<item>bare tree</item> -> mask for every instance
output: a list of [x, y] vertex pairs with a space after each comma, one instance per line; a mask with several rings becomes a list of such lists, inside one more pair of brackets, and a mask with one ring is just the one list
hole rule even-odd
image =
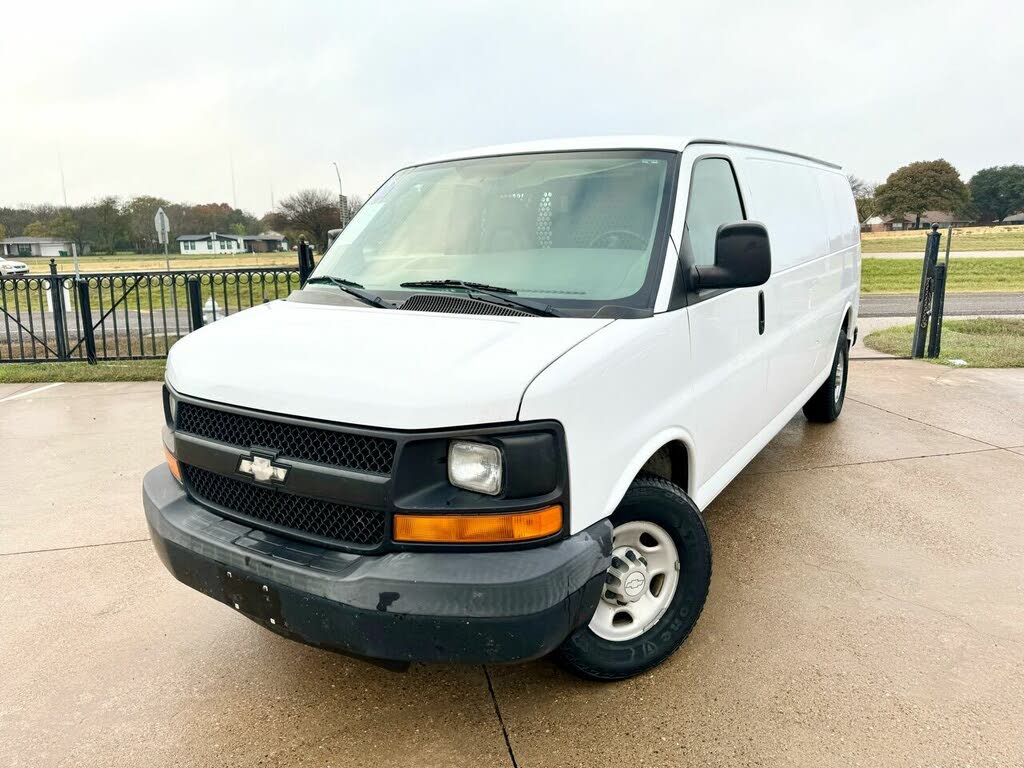
[[275, 228], [290, 232], [293, 238], [304, 236], [321, 251], [326, 249], [329, 230], [338, 226], [338, 205], [336, 197], [325, 189], [307, 189], [298, 192], [286, 198], [279, 203], [273, 217]]

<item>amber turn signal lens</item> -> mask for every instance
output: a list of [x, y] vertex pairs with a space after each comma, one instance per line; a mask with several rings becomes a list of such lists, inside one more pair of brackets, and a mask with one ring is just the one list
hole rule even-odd
[[499, 514], [448, 515], [417, 515], [395, 514], [394, 519], [394, 540], [398, 542], [470, 544], [477, 543], [496, 543], [525, 541], [542, 538], [559, 532], [562, 527], [562, 507], [557, 504], [534, 511]]
[[169, 468], [172, 474], [181, 484], [182, 478], [180, 466], [176, 458], [169, 451], [165, 445], [164, 447], [164, 455]]

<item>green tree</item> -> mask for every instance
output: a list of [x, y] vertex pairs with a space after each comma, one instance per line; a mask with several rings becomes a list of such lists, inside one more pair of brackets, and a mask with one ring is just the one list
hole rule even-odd
[[1001, 221], [1009, 215], [1024, 210], [1024, 166], [1018, 165], [992, 167], [980, 170], [971, 179], [969, 183], [972, 204], [985, 221]]
[[898, 218], [910, 214], [915, 216], [919, 228], [921, 214], [928, 210], [942, 210], [957, 213], [963, 211], [969, 203], [969, 192], [955, 168], [948, 161], [940, 160], [915, 162], [902, 167], [890, 174], [885, 183], [876, 187], [874, 199], [878, 212]]
[[6, 226], [2, 223], [0, 223], [0, 240], [4, 239], [7, 237], [7, 233]]
[[49, 236], [47, 225], [43, 221], [37, 220], [25, 226], [23, 232], [23, 236], [28, 237], [35, 237], [40, 238]]
[[241, 236], [248, 234], [247, 228], [244, 224], [240, 222], [236, 222], [230, 226], [231, 233], [236, 235]]
[[[154, 224], [154, 218], [157, 210], [162, 207], [167, 211], [170, 204], [167, 200], [159, 197], [144, 195], [129, 199], [122, 205], [121, 210], [125, 232], [137, 253], [149, 253], [161, 251], [163, 247], [157, 248], [157, 237]], [[176, 229], [178, 222], [171, 218], [168, 213], [172, 229]]]

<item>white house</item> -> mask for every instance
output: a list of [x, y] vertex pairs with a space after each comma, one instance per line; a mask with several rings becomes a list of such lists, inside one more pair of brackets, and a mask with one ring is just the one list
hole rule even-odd
[[183, 235], [176, 238], [180, 248], [180, 253], [184, 255], [215, 254], [231, 254], [243, 252], [241, 237], [236, 235], [212, 232], [204, 235]]
[[60, 238], [38, 237], [13, 237], [0, 240], [0, 257], [57, 257], [71, 253], [71, 243]]

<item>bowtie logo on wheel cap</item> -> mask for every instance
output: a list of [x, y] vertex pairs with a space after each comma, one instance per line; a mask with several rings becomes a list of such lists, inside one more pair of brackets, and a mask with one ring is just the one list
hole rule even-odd
[[238, 467], [238, 472], [251, 476], [256, 481], [260, 483], [283, 483], [286, 479], [289, 471], [287, 467], [274, 464], [272, 459], [264, 456], [255, 455], [241, 456]]

